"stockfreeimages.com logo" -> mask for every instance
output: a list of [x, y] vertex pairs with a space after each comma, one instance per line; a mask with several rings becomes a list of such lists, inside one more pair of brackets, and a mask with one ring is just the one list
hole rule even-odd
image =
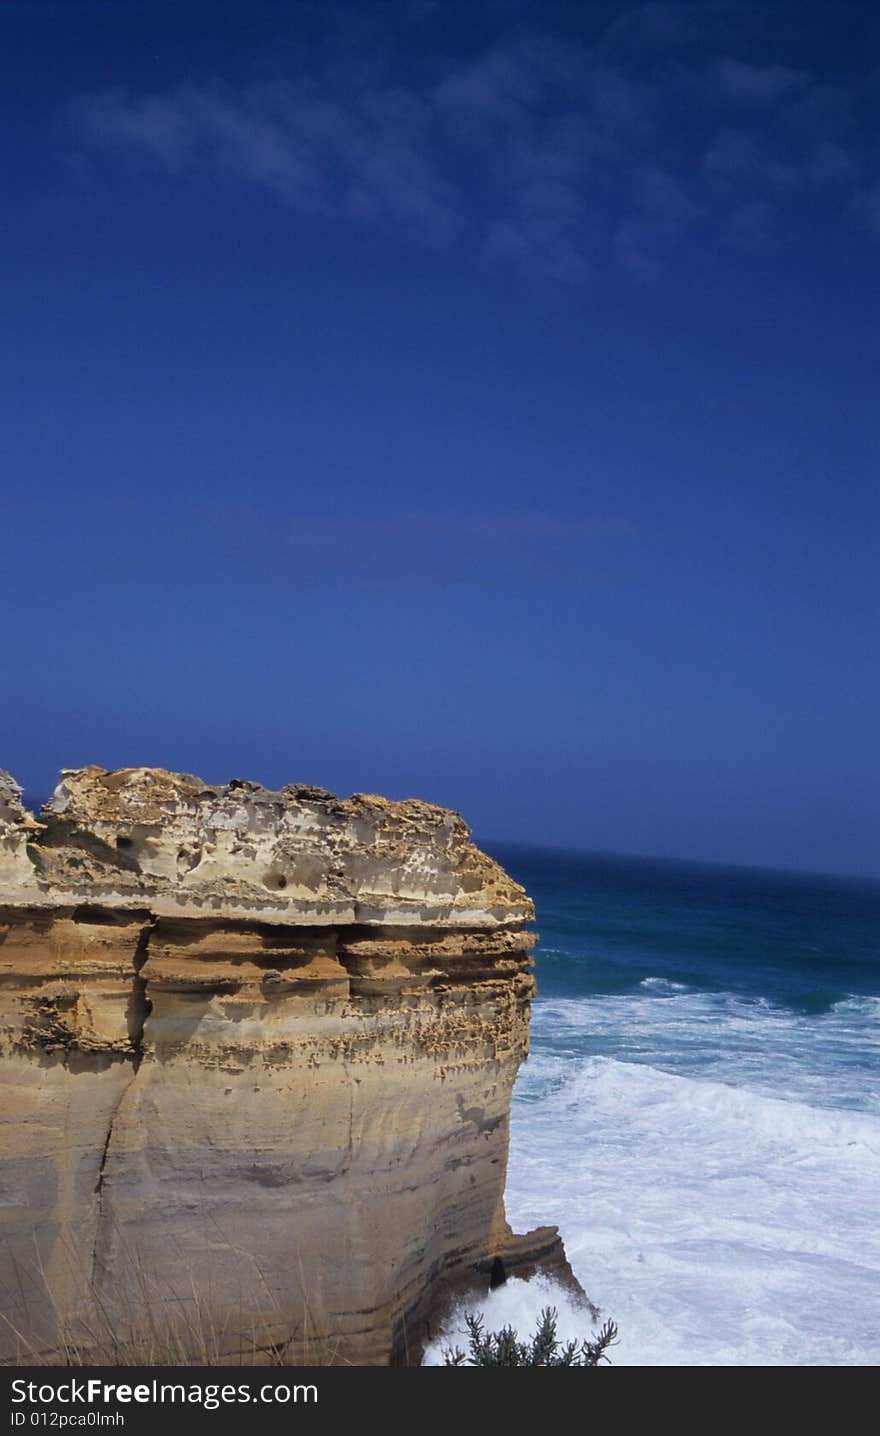
[[[282, 1383], [266, 1383], [258, 1386], [247, 1383], [230, 1384], [208, 1383], [168, 1383], [155, 1380], [135, 1384], [106, 1382], [96, 1378], [50, 1383], [40, 1383], [18, 1379], [11, 1381], [13, 1406], [113, 1406], [133, 1404], [144, 1405], [199, 1405], [208, 1412], [230, 1404], [279, 1404], [318, 1403], [318, 1390], [315, 1384], [289, 1385]], [[116, 1424], [112, 1415], [94, 1412], [70, 1412], [70, 1421], [52, 1424], [105, 1424], [94, 1419], [100, 1414], [107, 1416], [107, 1422]], [[12, 1425], [41, 1424], [32, 1419], [41, 1413], [18, 1410], [12, 1413]]]

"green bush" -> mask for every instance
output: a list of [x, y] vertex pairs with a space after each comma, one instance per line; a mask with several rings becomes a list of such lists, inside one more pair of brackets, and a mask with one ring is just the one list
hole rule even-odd
[[467, 1354], [457, 1347], [444, 1349], [444, 1364], [448, 1366], [586, 1366], [595, 1367], [610, 1360], [606, 1350], [617, 1341], [618, 1330], [614, 1322], [606, 1321], [595, 1340], [584, 1339], [580, 1344], [576, 1342], [561, 1343], [557, 1336], [558, 1313], [554, 1307], [542, 1309], [537, 1329], [529, 1342], [520, 1342], [516, 1331], [510, 1325], [496, 1332], [484, 1333], [482, 1318], [466, 1313], [466, 1321], [469, 1332], [469, 1350]]

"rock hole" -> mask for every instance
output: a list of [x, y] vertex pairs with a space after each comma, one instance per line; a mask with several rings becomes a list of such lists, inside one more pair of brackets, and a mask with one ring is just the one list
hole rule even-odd
[[73, 923], [82, 923], [94, 925], [122, 925], [126, 920], [130, 920], [125, 913], [120, 914], [108, 909], [84, 904], [75, 908], [72, 914]]
[[507, 1279], [505, 1266], [501, 1257], [496, 1256], [492, 1263], [489, 1280], [490, 1290], [494, 1290], [505, 1284]]

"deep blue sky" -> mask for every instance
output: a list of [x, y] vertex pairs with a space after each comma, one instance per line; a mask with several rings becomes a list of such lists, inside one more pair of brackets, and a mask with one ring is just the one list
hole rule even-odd
[[34, 792], [48, 792], [60, 766], [158, 764], [221, 781], [233, 776], [425, 797], [460, 809], [482, 837], [878, 875], [878, 468], [880, 344], [880, 6], [836, 4], [460, 4], [72, 3], [0, 4], [5, 166], [2, 341], [4, 622], [0, 761]]

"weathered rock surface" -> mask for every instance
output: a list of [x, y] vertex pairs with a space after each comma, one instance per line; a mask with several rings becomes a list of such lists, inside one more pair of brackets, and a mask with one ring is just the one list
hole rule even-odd
[[220, 787], [158, 769], [68, 771], [38, 822], [23, 809], [18, 785], [0, 773], [0, 1052], [4, 1097], [0, 1115], [1, 1353], [8, 1362], [56, 1350], [71, 1322], [167, 1326], [198, 1355], [210, 1330], [212, 1352], [255, 1359], [283, 1349], [288, 1360], [338, 1359], [367, 1364], [414, 1357], [445, 1295], [502, 1270], [567, 1269], [554, 1228], [512, 1238], [503, 1209], [511, 1086], [528, 1045], [532, 905], [523, 890], [472, 844], [461, 818], [427, 803], [358, 796], [345, 800], [298, 784], [275, 793], [242, 781]]

